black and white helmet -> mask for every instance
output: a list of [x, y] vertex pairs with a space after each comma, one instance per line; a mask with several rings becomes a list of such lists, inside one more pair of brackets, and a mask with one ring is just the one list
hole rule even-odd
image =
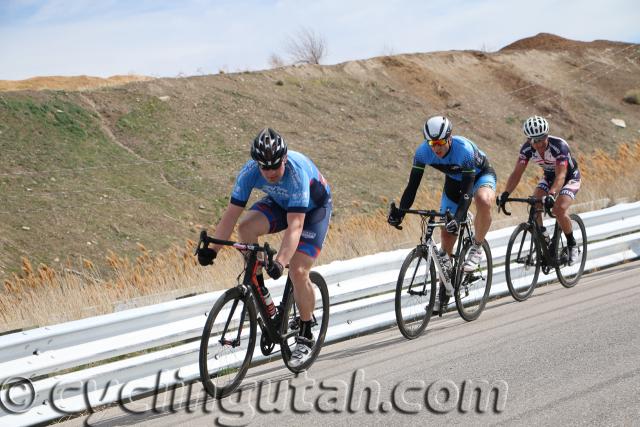
[[536, 138], [547, 135], [549, 131], [549, 127], [548, 123], [546, 119], [540, 116], [532, 116], [525, 121], [523, 125], [523, 131], [526, 136], [530, 138]]
[[263, 128], [253, 141], [251, 149], [251, 156], [261, 167], [269, 169], [274, 169], [280, 166], [283, 158], [287, 152], [287, 146], [285, 140], [274, 130], [270, 128]]
[[452, 127], [451, 123], [449, 119], [443, 116], [435, 116], [430, 118], [424, 123], [423, 132], [426, 140], [437, 140], [446, 139], [450, 136], [452, 131]]

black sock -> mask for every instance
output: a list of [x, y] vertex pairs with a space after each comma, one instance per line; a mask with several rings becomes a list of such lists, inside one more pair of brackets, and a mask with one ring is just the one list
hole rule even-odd
[[311, 330], [312, 326], [312, 322], [311, 320], [309, 321], [301, 321], [301, 326], [300, 333], [299, 335], [303, 337], [308, 339], [312, 339], [313, 335]]
[[572, 232], [570, 233], [565, 233], [567, 241], [567, 246], [570, 247], [576, 246], [576, 242]]

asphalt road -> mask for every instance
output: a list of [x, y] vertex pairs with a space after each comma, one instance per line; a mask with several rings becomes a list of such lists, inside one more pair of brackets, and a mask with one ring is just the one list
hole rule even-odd
[[[394, 328], [325, 347], [319, 359], [307, 374], [294, 377], [279, 360], [250, 369], [241, 391], [219, 402], [203, 402], [202, 388], [198, 382], [173, 393], [165, 393], [119, 406], [67, 421], [58, 425], [130, 426], [279, 425], [331, 426], [354, 425], [424, 425], [433, 423], [534, 425], [639, 425], [640, 418], [640, 261], [585, 275], [574, 289], [566, 289], [557, 283], [538, 288], [527, 302], [519, 303], [508, 297], [490, 302], [479, 319], [470, 323], [463, 321], [455, 311], [440, 319], [433, 318], [425, 334], [416, 340], [408, 341]], [[485, 381], [486, 391], [470, 393], [480, 381]], [[372, 399], [366, 388], [374, 390]]]

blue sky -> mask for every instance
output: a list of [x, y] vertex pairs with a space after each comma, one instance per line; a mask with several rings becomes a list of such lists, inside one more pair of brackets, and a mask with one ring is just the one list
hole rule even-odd
[[269, 57], [274, 53], [287, 60], [285, 48], [287, 38], [304, 26], [323, 35], [328, 47], [327, 64], [388, 54], [436, 51], [456, 49], [496, 50], [516, 40], [543, 32], [548, 32], [572, 39], [588, 41], [602, 39], [640, 43], [640, 3], [636, 0], [542, 0], [532, 1], [510, 0], [386, 0], [175, 0], [0, 0], [0, 79], [19, 79], [47, 75], [82, 75], [106, 76], [133, 73], [159, 77], [216, 73], [221, 69], [230, 72], [269, 68]]

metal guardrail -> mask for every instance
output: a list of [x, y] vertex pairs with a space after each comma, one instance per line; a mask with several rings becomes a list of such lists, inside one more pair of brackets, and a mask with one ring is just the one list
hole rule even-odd
[[[0, 425], [27, 425], [57, 418], [66, 413], [80, 412], [160, 388], [168, 387], [198, 378], [198, 359], [199, 339], [208, 311], [223, 290], [169, 302], [12, 334], [0, 337], [0, 384], [5, 384], [13, 378], [29, 378], [34, 389], [12, 397], [16, 401], [27, 398], [29, 393], [34, 394], [32, 405], [28, 411], [18, 414], [8, 412], [0, 404]], [[339, 261], [315, 268], [328, 282], [331, 303], [329, 327], [326, 338], [327, 344], [395, 324], [394, 293], [399, 268], [409, 249], [403, 249], [344, 261]], [[594, 269], [640, 257], [640, 203], [631, 203], [582, 214], [589, 239], [587, 269]], [[487, 238], [492, 248], [494, 266], [492, 298], [508, 294], [504, 275], [504, 258], [508, 239], [514, 227], [489, 232]], [[279, 300], [283, 291], [285, 279], [266, 282], [275, 300]], [[541, 273], [540, 282], [555, 280], [555, 274], [546, 276]], [[264, 358], [258, 350], [253, 356], [256, 361]], [[62, 371], [84, 367], [68, 374]], [[131, 355], [142, 350], [148, 351], [141, 355]], [[152, 351], [163, 346], [172, 347]]]

